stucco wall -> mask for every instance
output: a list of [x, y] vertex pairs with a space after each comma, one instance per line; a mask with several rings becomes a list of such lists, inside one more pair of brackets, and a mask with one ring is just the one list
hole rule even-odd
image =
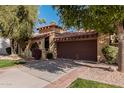
[[41, 38], [43, 39], [40, 39], [41, 43], [39, 46], [39, 47], [42, 51], [42, 59], [46, 59], [46, 55], [45, 46], [45, 38]]
[[45, 38], [40, 39], [41, 43], [40, 45], [39, 43], [39, 46], [42, 51], [42, 59], [46, 59], [46, 56], [48, 52], [53, 53], [53, 57], [56, 58], [56, 49], [54, 40], [55, 34], [56, 33], [50, 33], [49, 38], [49, 50], [47, 52], [45, 49]]
[[0, 39], [0, 55], [6, 55], [7, 54], [6, 49], [8, 47], [10, 47], [10, 40], [9, 39], [1, 38]]

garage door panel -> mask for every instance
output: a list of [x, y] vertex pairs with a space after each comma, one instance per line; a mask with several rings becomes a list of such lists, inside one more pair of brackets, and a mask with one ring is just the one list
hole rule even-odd
[[97, 59], [97, 40], [87, 40], [83, 41], [79, 41], [67, 42], [58, 42], [57, 45], [57, 57], [60, 58], [65, 58], [76, 59], [80, 59], [87, 60], [96, 61]]

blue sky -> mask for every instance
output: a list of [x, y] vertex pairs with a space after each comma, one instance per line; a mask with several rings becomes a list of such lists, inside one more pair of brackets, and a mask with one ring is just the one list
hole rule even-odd
[[44, 18], [46, 20], [46, 24], [42, 24], [42, 25], [37, 23], [37, 27], [39, 27], [45, 25], [49, 25], [51, 21], [55, 20], [54, 21], [58, 24], [56, 25], [60, 25], [59, 19], [60, 20], [59, 16], [57, 15], [57, 11], [54, 9], [53, 9], [51, 5], [41, 5], [39, 8], [39, 13], [38, 18], [41, 18], [39, 19]]
[[[43, 25], [36, 23], [36, 28], [41, 27], [45, 25], [48, 25], [52, 22], [50, 21], [54, 21], [58, 24], [56, 25], [62, 26], [62, 24], [60, 22], [60, 18], [57, 14], [57, 11], [51, 7], [53, 6], [51, 5], [42, 5], [39, 7], [39, 11], [38, 9], [39, 13], [38, 17], [39, 19], [44, 18], [46, 20], [46, 24], [41, 24]], [[35, 29], [34, 28], [35, 32], [39, 32]], [[74, 30], [75, 29], [71, 29], [70, 31]]]

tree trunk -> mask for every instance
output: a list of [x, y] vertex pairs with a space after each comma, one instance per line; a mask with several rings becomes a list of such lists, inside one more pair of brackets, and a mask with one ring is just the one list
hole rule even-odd
[[12, 55], [16, 54], [15, 45], [15, 41], [12, 39], [10, 39], [11, 52], [11, 56]]
[[18, 55], [22, 56], [21, 55], [21, 52], [22, 50], [20, 46], [20, 44], [18, 44]]
[[124, 72], [124, 40], [120, 40], [118, 44], [120, 44], [117, 46], [119, 46], [118, 59], [118, 69], [120, 72]]
[[119, 50], [118, 55], [118, 69], [120, 72], [124, 72], [124, 31], [123, 24], [119, 24], [117, 27], [118, 33], [118, 46]]
[[14, 54], [13, 43], [13, 39], [10, 39], [10, 43], [11, 51], [11, 55]]

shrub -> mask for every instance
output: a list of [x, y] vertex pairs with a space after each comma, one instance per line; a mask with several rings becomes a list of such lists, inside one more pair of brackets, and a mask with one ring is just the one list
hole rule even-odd
[[10, 56], [11, 52], [11, 47], [7, 47], [6, 50], [6, 51]]
[[14, 63], [18, 65], [21, 64], [26, 64], [26, 62], [24, 61], [17, 61]]
[[117, 54], [118, 52], [118, 48], [117, 47], [108, 45], [109, 46], [105, 46], [102, 50], [102, 52], [105, 57], [107, 61], [107, 63], [111, 64], [116, 63]]
[[53, 54], [51, 53], [47, 53], [47, 58], [49, 59], [53, 59]]

